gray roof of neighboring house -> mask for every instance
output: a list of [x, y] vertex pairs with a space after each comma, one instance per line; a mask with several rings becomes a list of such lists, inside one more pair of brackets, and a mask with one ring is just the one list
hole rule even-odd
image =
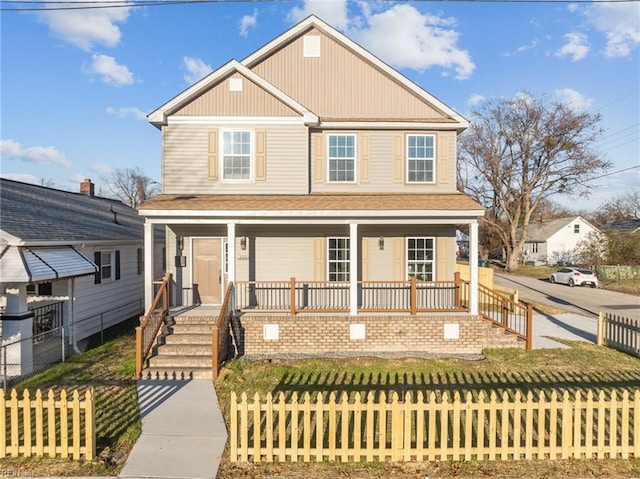
[[603, 225], [601, 229], [604, 231], [610, 231], [614, 230], [626, 233], [629, 232], [640, 232], [640, 219], [634, 219], [632, 220], [622, 220], [610, 222]]
[[119, 201], [49, 188], [0, 178], [0, 229], [29, 243], [45, 244], [49, 242], [72, 241], [142, 240], [144, 220], [138, 214], [136, 210], [125, 205]]
[[579, 216], [559, 218], [547, 221], [533, 221], [529, 224], [528, 231], [527, 242], [545, 242], [550, 237], [557, 232], [574, 221], [579, 219], [588, 224], [588, 222]]

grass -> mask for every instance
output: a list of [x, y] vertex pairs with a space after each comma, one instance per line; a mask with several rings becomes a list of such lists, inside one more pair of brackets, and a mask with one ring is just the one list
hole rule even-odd
[[141, 430], [134, 373], [135, 351], [132, 331], [125, 331], [118, 337], [102, 345], [13, 386], [19, 393], [26, 388], [32, 391], [39, 389], [46, 391], [51, 388], [57, 393], [63, 388], [69, 392], [76, 388], [82, 393], [93, 386], [96, 395], [97, 460], [93, 462], [43, 458], [2, 458], [2, 470], [23, 471], [33, 476], [75, 476], [116, 475], [122, 467]]
[[[432, 360], [411, 359], [387, 360], [368, 358], [331, 360], [313, 359], [291, 361], [267, 360], [258, 362], [238, 361], [229, 363], [216, 383], [216, 388], [223, 411], [227, 417], [231, 391], [263, 394], [267, 392], [285, 394], [326, 391], [346, 392], [435, 390], [472, 391], [551, 389], [565, 390], [580, 389], [607, 390], [624, 388], [637, 389], [640, 384], [640, 359], [609, 349], [581, 342], [567, 342], [569, 349], [527, 351], [516, 349], [486, 350], [486, 359], [478, 361], [448, 359]], [[310, 479], [349, 477], [368, 479], [388, 477], [403, 478], [441, 477], [476, 478], [501, 477], [540, 478], [545, 477], [640, 477], [640, 459], [595, 461], [591, 460], [552, 461], [470, 462], [345, 464], [335, 463], [313, 464], [232, 464], [225, 455], [218, 478], [233, 478], [306, 477]]]

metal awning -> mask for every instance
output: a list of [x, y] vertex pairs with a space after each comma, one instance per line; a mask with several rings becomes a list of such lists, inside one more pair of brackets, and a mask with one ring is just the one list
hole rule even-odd
[[71, 246], [45, 247], [5, 246], [0, 253], [0, 283], [28, 283], [70, 278], [95, 274], [98, 270], [98, 266], [84, 256]]

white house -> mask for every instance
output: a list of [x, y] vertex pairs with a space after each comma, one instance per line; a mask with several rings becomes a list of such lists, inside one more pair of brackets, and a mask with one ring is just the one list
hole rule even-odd
[[[10, 367], [9, 376], [23, 375], [39, 368], [30, 337], [38, 344], [37, 333], [52, 331], [61, 338], [63, 326], [65, 342], [72, 347], [82, 340], [143, 312], [144, 306], [143, 221], [135, 210], [118, 201], [94, 196], [94, 185], [87, 179], [81, 184], [81, 193], [74, 193], [0, 178], [1, 221], [0, 226], [0, 335], [3, 346], [9, 348], [6, 360]], [[162, 249], [158, 248], [156, 267], [162, 268]], [[157, 269], [158, 277], [163, 270]]]
[[576, 253], [576, 248], [580, 242], [586, 239], [590, 233], [599, 232], [597, 228], [580, 216], [575, 216], [543, 221], [534, 221], [529, 224], [528, 236], [522, 250], [524, 262], [533, 262], [537, 264], [574, 264], [579, 263], [580, 259]]

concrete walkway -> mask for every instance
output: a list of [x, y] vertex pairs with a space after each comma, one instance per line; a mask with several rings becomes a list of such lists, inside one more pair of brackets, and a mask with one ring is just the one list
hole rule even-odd
[[584, 316], [573, 313], [566, 313], [550, 315], [534, 312], [533, 317], [533, 336], [532, 345], [533, 349], [558, 348], [568, 348], [569, 346], [550, 339], [550, 337], [565, 339], [573, 341], [584, 341], [596, 344], [597, 338], [597, 318]]
[[142, 422], [142, 433], [132, 450], [119, 477], [132, 479], [153, 478], [180, 479], [207, 479], [216, 477], [227, 438], [227, 431], [212, 381], [208, 380], [174, 381], [159, 381], [141, 380], [137, 385], [139, 405]]

